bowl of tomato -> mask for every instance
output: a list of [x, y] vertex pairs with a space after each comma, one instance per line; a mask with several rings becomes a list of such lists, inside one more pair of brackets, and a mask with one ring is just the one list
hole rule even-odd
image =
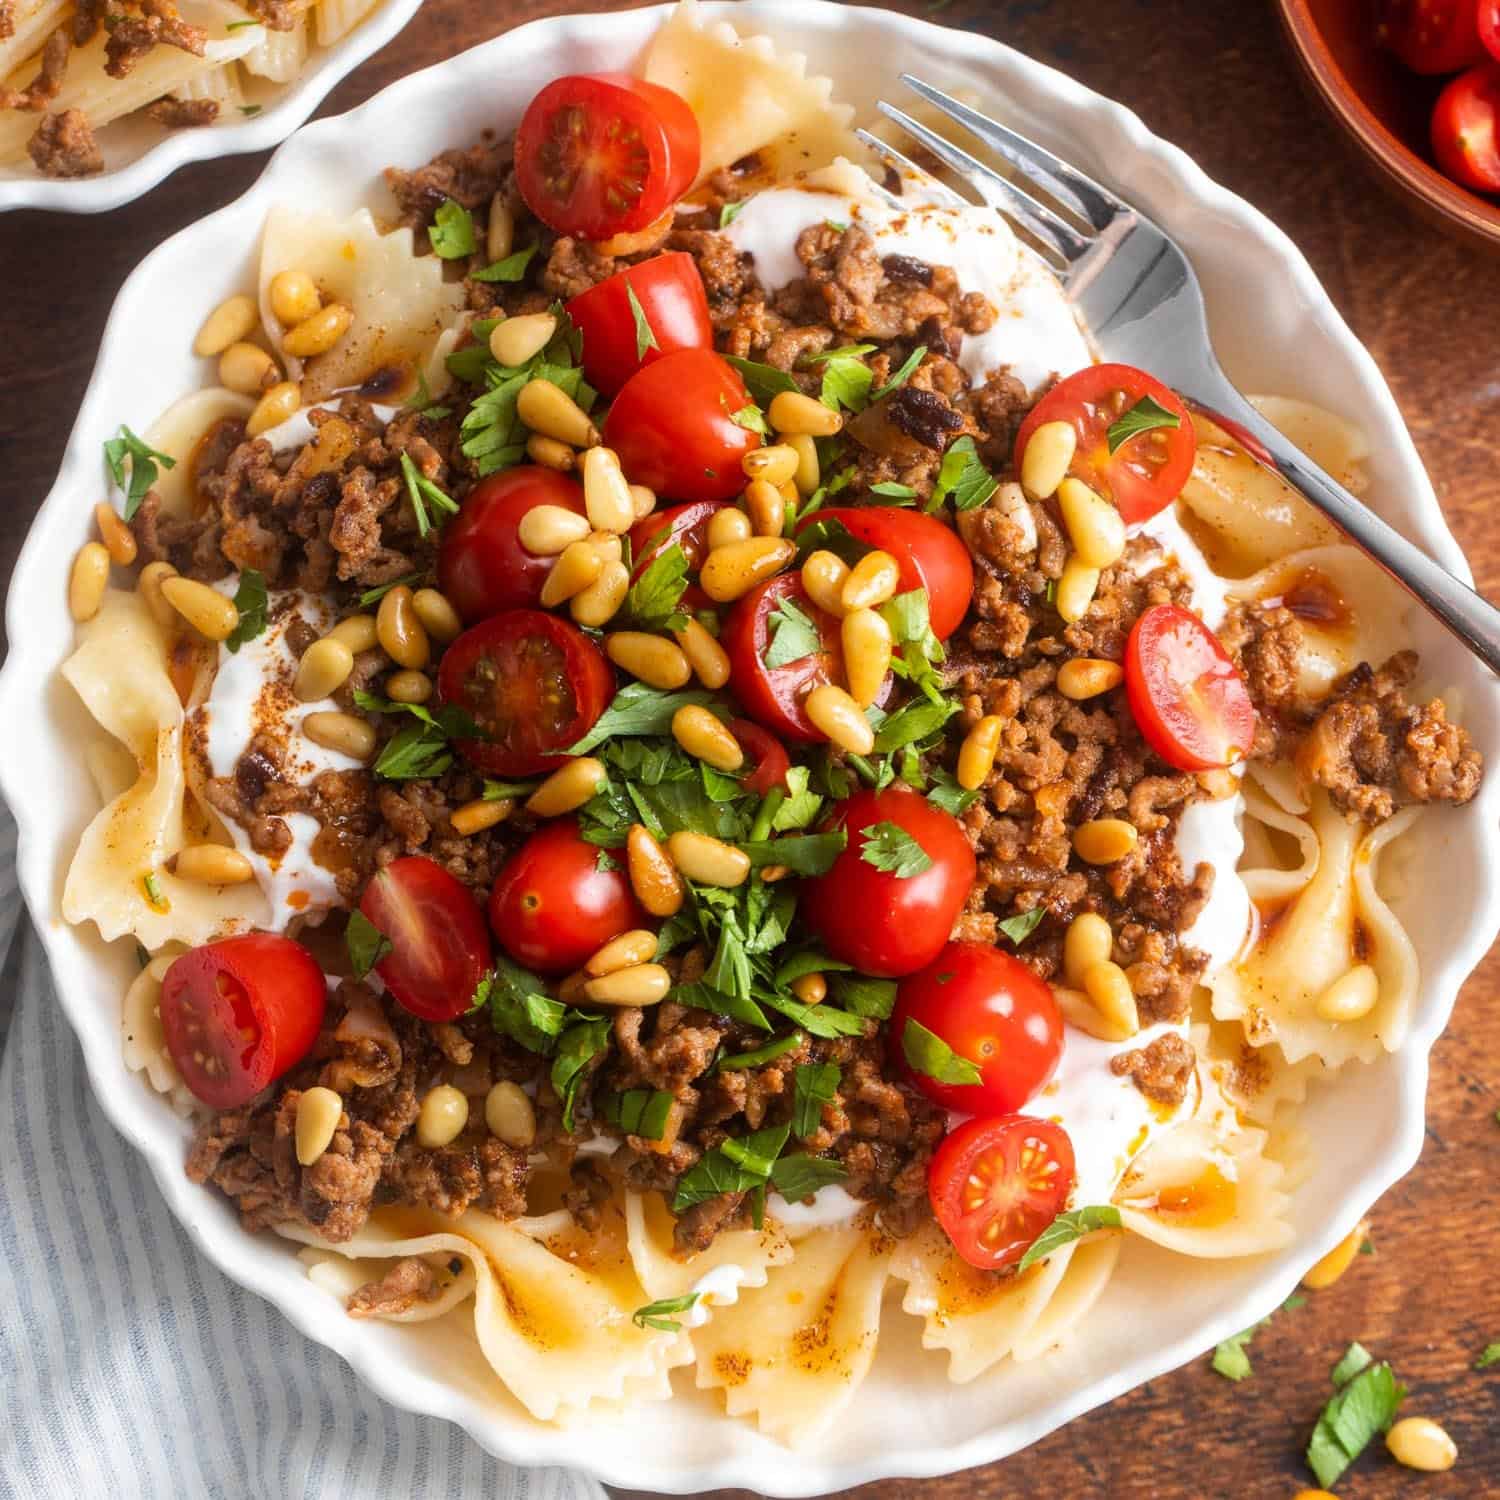
[[1381, 182], [1435, 226], [1474, 243], [1500, 248], [1500, 0], [1312, 0], [1279, 0], [1279, 11], [1291, 48], [1314, 95], [1325, 104], [1348, 139]]

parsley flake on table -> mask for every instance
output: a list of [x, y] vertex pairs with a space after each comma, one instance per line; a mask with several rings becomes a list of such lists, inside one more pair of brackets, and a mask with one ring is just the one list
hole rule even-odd
[[1397, 1381], [1388, 1362], [1367, 1365], [1340, 1387], [1322, 1410], [1306, 1451], [1307, 1464], [1325, 1489], [1332, 1486], [1375, 1437], [1389, 1429], [1406, 1394], [1406, 1388]]
[[1477, 1371], [1482, 1371], [1500, 1364], [1500, 1342], [1494, 1342], [1487, 1345], [1475, 1361], [1473, 1367]]
[[911, 878], [932, 868], [932, 858], [913, 835], [891, 821], [882, 821], [859, 830], [865, 842], [861, 850], [861, 859], [878, 870], [892, 874], [901, 879]]

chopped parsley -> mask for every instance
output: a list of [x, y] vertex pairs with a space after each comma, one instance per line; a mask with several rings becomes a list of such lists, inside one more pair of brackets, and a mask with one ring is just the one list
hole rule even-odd
[[794, 1030], [786, 1035], [776, 1038], [760, 1047], [748, 1052], [731, 1055], [720, 1059], [717, 1066], [720, 1071], [735, 1071], [759, 1067], [797, 1049], [806, 1039], [802, 1032]]
[[955, 1085], [975, 1084], [981, 1081], [981, 1071], [972, 1061], [957, 1054], [945, 1041], [909, 1015], [901, 1036], [903, 1056], [914, 1070], [940, 1083]]
[[905, 505], [914, 503], [917, 491], [911, 486], [892, 481], [883, 481], [869, 487], [868, 493], [886, 502], [897, 505]]
[[721, 231], [726, 228], [736, 219], [746, 206], [746, 200], [725, 203], [721, 207], [718, 226]]
[[474, 254], [478, 246], [473, 214], [451, 197], [445, 199], [435, 212], [433, 223], [429, 227], [429, 239], [435, 253], [443, 259], [459, 259]]
[[639, 1308], [632, 1315], [632, 1321], [637, 1328], [674, 1333], [681, 1331], [682, 1324], [672, 1315], [683, 1313], [694, 1307], [702, 1295], [697, 1292], [690, 1292], [678, 1297], [654, 1301]]
[[789, 373], [772, 366], [736, 356], [724, 356], [728, 363], [741, 375], [751, 395], [762, 405], [767, 404], [775, 395], [785, 391], [797, 392], [799, 388], [795, 380]]
[[852, 1014], [866, 1019], [885, 1020], [891, 1015], [898, 986], [894, 980], [880, 979], [853, 973], [830, 973], [828, 977], [834, 1001]]
[[235, 654], [243, 644], [261, 635], [267, 627], [268, 596], [264, 576], [256, 569], [246, 568], [241, 571], [239, 583], [233, 600], [239, 616], [235, 629], [225, 640], [224, 644], [231, 654]]
[[[458, 513], [459, 505], [434, 483], [420, 472], [408, 452], [403, 450], [400, 455], [400, 465], [420, 537], [425, 538], [435, 525], [441, 526], [448, 516]], [[429, 505], [441, 518], [434, 521], [428, 513]]]
[[637, 296], [633, 287], [627, 281], [626, 290], [635, 330], [637, 361], [644, 360], [646, 353], [651, 350], [660, 351], [660, 347], [645, 311]]
[[1406, 1394], [1406, 1388], [1396, 1379], [1390, 1365], [1383, 1361], [1364, 1366], [1343, 1384], [1322, 1410], [1306, 1451], [1307, 1463], [1323, 1488], [1330, 1488], [1376, 1436], [1388, 1430]]
[[355, 704], [366, 712], [383, 714], [406, 713], [416, 722], [403, 726], [385, 745], [373, 768], [376, 777], [388, 780], [426, 779], [439, 776], [452, 765], [453, 756], [449, 744], [451, 739], [483, 739], [484, 735], [468, 714], [455, 705], [442, 705], [432, 710], [421, 704], [399, 703], [359, 689], [353, 693]]
[[1492, 1342], [1486, 1346], [1474, 1362], [1473, 1368], [1477, 1371], [1482, 1371], [1500, 1364], [1500, 1342]]
[[630, 586], [620, 612], [622, 618], [612, 628], [628, 623], [638, 629], [653, 632], [681, 631], [687, 627], [689, 617], [680, 604], [686, 588], [689, 565], [687, 557], [679, 543], [674, 541], [657, 550], [639, 577]]
[[[158, 464], [169, 470], [175, 467], [176, 459], [151, 447], [127, 426], [121, 423], [117, 436], [103, 443], [104, 457], [113, 481], [127, 494], [122, 516], [128, 522], [132, 520], [145, 496], [158, 479]], [[127, 457], [129, 461], [128, 480], [125, 465]]]
[[533, 243], [479, 270], [470, 273], [471, 279], [486, 283], [519, 283], [524, 277], [530, 263], [540, 248], [539, 243]]
[[356, 909], [350, 914], [345, 931], [346, 946], [355, 977], [362, 980], [383, 957], [393, 951], [393, 944], [360, 910]]
[[740, 427], [766, 437], [770, 435], [769, 425], [764, 414], [757, 405], [751, 403], [730, 413], [730, 420]]
[[823, 1107], [834, 1102], [841, 1079], [841, 1068], [833, 1063], [800, 1065], [795, 1069], [792, 1124], [792, 1133], [801, 1140], [814, 1134], [821, 1126]]
[[667, 692], [640, 682], [632, 682], [619, 690], [588, 734], [567, 749], [569, 755], [583, 755], [607, 741], [626, 736], [660, 736], [670, 734], [672, 719], [678, 709], [688, 705], [708, 705], [714, 698], [710, 692], [695, 689]]
[[727, 1193], [744, 1194], [765, 1186], [790, 1133], [790, 1124], [766, 1127], [742, 1138], [729, 1138], [718, 1147], [706, 1153], [678, 1182], [671, 1206], [674, 1214], [680, 1214], [696, 1204]]
[[494, 966], [479, 981], [470, 1009], [485, 1009], [494, 1031], [511, 1038], [527, 1050], [544, 1055], [551, 1053], [566, 1024], [568, 1007], [546, 994], [544, 980], [503, 956], [497, 956]]
[[[1023, 1272], [1058, 1249], [1100, 1229], [1119, 1227], [1121, 1223], [1120, 1211], [1112, 1205], [1089, 1205], [1058, 1215], [1029, 1248], [1018, 1264], [1017, 1272]], [[979, 1077], [976, 1069], [974, 1082]]]
[[960, 815], [980, 797], [979, 791], [966, 789], [960, 786], [951, 772], [944, 768], [938, 768], [932, 774], [932, 784], [926, 794], [929, 801], [955, 817]]
[[412, 395], [403, 403], [404, 408], [414, 410], [423, 416], [435, 421], [450, 415], [451, 407], [439, 404], [430, 392], [424, 372], [419, 370], [416, 374], [416, 388]]
[[1247, 1345], [1264, 1324], [1264, 1320], [1231, 1336], [1216, 1346], [1212, 1358], [1211, 1364], [1214, 1371], [1230, 1381], [1239, 1382], [1249, 1377], [1254, 1372], [1247, 1351]]
[[562, 1123], [565, 1130], [571, 1131], [574, 1127], [574, 1112], [578, 1091], [590, 1062], [608, 1049], [614, 1023], [607, 1017], [578, 1019], [560, 1034], [550, 1075], [551, 1084], [563, 1106]]
[[917, 346], [885, 385], [875, 392], [870, 399], [876, 402], [904, 385], [926, 357], [928, 350], [926, 345]]
[[1018, 948], [1031, 934], [1044, 918], [1047, 909], [1043, 906], [1037, 906], [1023, 913], [1017, 914], [998, 923], [998, 930], [1006, 936]]
[[1349, 1345], [1345, 1353], [1331, 1371], [1331, 1379], [1335, 1387], [1342, 1387], [1373, 1362], [1373, 1357], [1358, 1341]]
[[822, 650], [822, 641], [817, 625], [790, 597], [782, 597], [767, 621], [770, 637], [764, 657], [766, 668], [773, 669], [782, 667], [816, 654]]
[[952, 442], [945, 452], [937, 480], [926, 508], [929, 513], [936, 513], [950, 496], [956, 511], [966, 511], [985, 505], [998, 487], [998, 482], [980, 460], [973, 438], [966, 435]]
[[413, 573], [384, 584], [371, 588], [359, 596], [359, 602], [361, 606], [368, 606], [377, 602], [392, 589], [401, 586], [409, 586], [419, 581], [421, 574]]
[[1160, 429], [1176, 430], [1182, 425], [1180, 416], [1162, 406], [1151, 395], [1145, 395], [1106, 428], [1107, 451], [1112, 455], [1127, 441], [1144, 432]]
[[823, 404], [836, 411], [843, 408], [856, 413], [863, 410], [870, 402], [870, 392], [873, 381], [873, 372], [859, 355], [840, 351], [835, 351], [823, 357], [822, 378], [819, 398]]
[[844, 1180], [849, 1176], [848, 1171], [838, 1160], [802, 1153], [779, 1158], [772, 1168], [771, 1183], [787, 1202], [798, 1202], [812, 1197], [824, 1186]]
[[662, 1090], [635, 1089], [608, 1096], [605, 1102], [605, 1117], [627, 1134], [658, 1141], [663, 1137], [675, 1098], [672, 1093]]
[[861, 829], [860, 833], [865, 841], [861, 850], [861, 859], [878, 870], [892, 874], [901, 879], [911, 878], [932, 868], [932, 858], [914, 836], [893, 822], [883, 821]]

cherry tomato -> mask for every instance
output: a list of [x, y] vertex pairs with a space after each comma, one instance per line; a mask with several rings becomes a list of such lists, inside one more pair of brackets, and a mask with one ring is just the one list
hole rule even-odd
[[[583, 369], [588, 380], [607, 396], [614, 395], [641, 366], [683, 348], [712, 349], [713, 336], [703, 281], [691, 254], [675, 250], [629, 266], [567, 302], [566, 310], [583, 336]], [[638, 325], [637, 308], [646, 330]]]
[[1065, 1207], [1075, 1178], [1074, 1152], [1067, 1131], [1051, 1121], [1015, 1114], [966, 1121], [948, 1134], [939, 1145], [929, 1164], [929, 1196], [935, 1216], [962, 1259], [982, 1270], [1000, 1270], [1020, 1260], [1031, 1245]]
[[1493, 58], [1500, 61], [1500, 0], [1479, 0], [1476, 18], [1477, 33], [1482, 47]]
[[[1186, 407], [1175, 393], [1144, 371], [1119, 363], [1088, 366], [1060, 382], [1032, 408], [1018, 432], [1013, 456], [1017, 470], [1031, 433], [1044, 422], [1065, 421], [1073, 425], [1079, 442], [1069, 471], [1114, 502], [1127, 524], [1142, 523], [1174, 501], [1191, 474], [1197, 442]], [[1111, 454], [1106, 433], [1110, 425], [1147, 396], [1178, 419], [1177, 427], [1156, 427], [1125, 439]]]
[[952, 529], [935, 518], [913, 510], [888, 506], [821, 509], [808, 518], [807, 525], [821, 519], [839, 520], [856, 539], [888, 553], [899, 563], [899, 592], [922, 588], [927, 592], [932, 630], [939, 639], [948, 639], [967, 613], [973, 590], [973, 564], [967, 547]]
[[1193, 772], [1224, 767], [1246, 755], [1254, 742], [1256, 713], [1243, 679], [1218, 639], [1193, 613], [1178, 605], [1164, 604], [1147, 609], [1137, 620], [1128, 637], [1125, 660], [1127, 698], [1138, 728], [1157, 755], [1178, 770]]
[[1458, 71], [1478, 61], [1484, 52], [1477, 29], [1475, 0], [1377, 0], [1375, 33], [1378, 43], [1394, 52], [1406, 66], [1421, 74], [1440, 74]]
[[675, 506], [652, 513], [634, 524], [629, 533], [634, 564], [632, 578], [639, 578], [656, 554], [674, 541], [681, 547], [691, 570], [696, 573], [707, 551], [707, 527], [712, 516], [724, 507], [725, 501], [703, 501]]
[[681, 349], [645, 365], [625, 383], [610, 408], [604, 427], [604, 441], [616, 451], [628, 478], [653, 490], [658, 496], [679, 501], [724, 501], [740, 493], [747, 483], [740, 463], [746, 453], [761, 445], [761, 436], [731, 419], [751, 404], [745, 385], [734, 368], [710, 349]]
[[469, 625], [505, 610], [536, 606], [556, 557], [533, 554], [522, 545], [517, 532], [522, 518], [537, 505], [551, 504], [581, 515], [586, 513], [581, 485], [568, 476], [542, 467], [525, 465], [482, 479], [466, 497], [459, 512], [444, 529], [438, 560], [438, 584]]
[[667, 88], [621, 73], [565, 76], [550, 83], [535, 96], [522, 118], [515, 140], [516, 178], [524, 200], [538, 219], [560, 233], [598, 240], [643, 229], [676, 203], [698, 176], [701, 132], [691, 108], [683, 98]]
[[582, 839], [575, 819], [552, 821], [530, 837], [501, 870], [490, 893], [488, 920], [502, 948], [518, 963], [550, 975], [577, 969], [607, 941], [630, 929], [647, 925], [624, 871], [598, 868], [600, 849]]
[[582, 630], [552, 613], [527, 609], [496, 614], [464, 632], [445, 650], [437, 676], [441, 702], [458, 706], [472, 717], [487, 739], [455, 741], [458, 751], [473, 764], [501, 776], [526, 776], [556, 768], [568, 758], [562, 752], [591, 729], [615, 693], [615, 673], [602, 652]]
[[182, 955], [169, 967], [163, 980], [159, 1010], [168, 1051], [189, 1088], [199, 1099], [217, 1109], [238, 1108], [303, 1059], [320, 1033], [326, 1002], [326, 985], [316, 960], [296, 942], [272, 933], [250, 933], [205, 944]]
[[[1064, 1047], [1062, 1019], [1050, 987], [1018, 959], [979, 942], [949, 942], [929, 965], [902, 981], [888, 1031], [893, 1059], [917, 1089], [943, 1107], [981, 1116], [1019, 1111], [1053, 1075]], [[909, 1062], [906, 1033], [907, 1021], [916, 1021], [981, 1071], [978, 1083], [944, 1084]]]
[[1500, 193], [1500, 63], [1489, 61], [1449, 81], [1439, 97], [1433, 113], [1431, 130], [1434, 153], [1442, 170], [1460, 184], [1483, 193]]
[[471, 1007], [477, 986], [490, 963], [491, 947], [481, 911], [469, 889], [436, 862], [420, 855], [394, 860], [373, 875], [363, 891], [358, 908], [392, 946], [373, 968], [394, 999], [407, 1011], [429, 1022], [453, 1021]]
[[786, 789], [786, 774], [790, 765], [788, 753], [778, 740], [763, 727], [747, 719], [737, 718], [730, 721], [729, 728], [744, 752], [748, 762], [754, 762], [754, 768], [743, 776], [742, 785], [749, 794], [761, 797], [776, 786]]
[[[799, 912], [832, 957], [851, 963], [857, 971], [876, 977], [900, 977], [921, 970], [941, 952], [974, 882], [977, 862], [958, 820], [906, 786], [892, 786], [882, 791], [860, 790], [837, 805], [826, 828], [845, 828], [848, 844], [826, 874], [803, 882]], [[931, 863], [921, 872], [905, 876], [879, 868], [863, 857], [868, 843], [866, 831], [889, 823], [914, 840]]]

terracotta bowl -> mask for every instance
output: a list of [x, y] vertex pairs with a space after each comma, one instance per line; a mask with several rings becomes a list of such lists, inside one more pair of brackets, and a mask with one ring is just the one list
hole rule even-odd
[[1432, 163], [1427, 131], [1432, 107], [1446, 79], [1417, 76], [1374, 42], [1371, 0], [1278, 0], [1280, 15], [1292, 48], [1316, 94], [1327, 104], [1337, 122], [1387, 186], [1439, 227], [1492, 248], [1500, 248], [1500, 202], [1474, 193], [1443, 176]]

